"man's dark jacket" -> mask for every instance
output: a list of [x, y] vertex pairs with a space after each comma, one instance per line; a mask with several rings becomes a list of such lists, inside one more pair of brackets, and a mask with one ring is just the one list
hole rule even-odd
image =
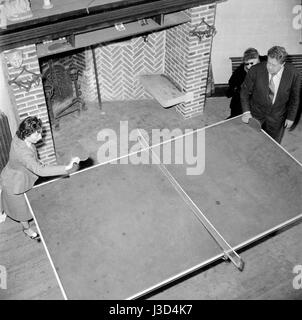
[[271, 103], [269, 96], [269, 75], [266, 66], [266, 61], [253, 66], [247, 74], [241, 88], [240, 94], [242, 107], [243, 112], [251, 111], [252, 116], [262, 121], [268, 120], [273, 123], [279, 124], [287, 119], [294, 121], [296, 116], [299, 105], [300, 87], [301, 81], [299, 72], [291, 63], [285, 63], [276, 98], [274, 104]]

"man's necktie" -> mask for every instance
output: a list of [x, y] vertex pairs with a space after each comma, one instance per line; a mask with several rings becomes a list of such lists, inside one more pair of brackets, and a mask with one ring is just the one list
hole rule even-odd
[[273, 79], [275, 75], [272, 75], [270, 80], [269, 83], [269, 97], [271, 101], [272, 104], [273, 102], [275, 90], [275, 85]]

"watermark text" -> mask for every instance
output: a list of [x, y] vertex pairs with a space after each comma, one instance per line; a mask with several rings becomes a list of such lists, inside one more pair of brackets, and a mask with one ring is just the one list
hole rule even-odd
[[296, 275], [293, 280], [293, 288], [297, 290], [300, 289], [302, 289], [302, 265], [296, 265], [293, 269], [293, 273], [296, 274]]
[[0, 289], [7, 289], [7, 272], [5, 266], [1, 265], [0, 266]]
[[145, 129], [134, 129], [129, 132], [128, 121], [120, 121], [119, 136], [114, 129], [106, 128], [98, 132], [97, 136], [97, 140], [104, 143], [98, 148], [97, 155], [98, 163], [125, 164], [146, 164], [183, 165], [186, 170], [186, 175], [200, 175], [204, 172], [205, 166], [205, 130], [199, 129], [200, 130], [187, 129], [183, 132], [179, 127], [172, 130], [168, 129], [152, 129], [151, 137]]

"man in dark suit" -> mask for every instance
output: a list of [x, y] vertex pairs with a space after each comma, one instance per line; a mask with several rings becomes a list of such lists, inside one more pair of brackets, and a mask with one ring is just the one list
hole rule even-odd
[[242, 85], [240, 94], [243, 112], [242, 121], [248, 123], [250, 118], [253, 117], [260, 121], [263, 130], [267, 132], [271, 137], [279, 143], [281, 143], [285, 128], [290, 129], [296, 117], [299, 105], [300, 85], [300, 75], [298, 70], [291, 64], [285, 62], [287, 55], [286, 51], [283, 47], [275, 46], [268, 50], [267, 57], [267, 62], [263, 62], [252, 67], [248, 73]]

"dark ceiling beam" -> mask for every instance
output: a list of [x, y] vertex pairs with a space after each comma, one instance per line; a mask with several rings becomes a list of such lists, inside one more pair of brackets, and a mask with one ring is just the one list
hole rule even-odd
[[[34, 26], [29, 25], [17, 31], [8, 29], [0, 32], [0, 50], [2, 51], [25, 45], [37, 43], [47, 40], [53, 40], [64, 37], [96, 30], [112, 26], [116, 23], [124, 23], [168, 13], [180, 11], [201, 5], [215, 3], [215, 0], [158, 0], [156, 1], [140, 2], [136, 5], [131, 5], [127, 7], [124, 2], [122, 8], [118, 7], [111, 10], [100, 12], [96, 11], [101, 9], [99, 5], [98, 8], [90, 8], [90, 14], [86, 14], [85, 16], [72, 16], [71, 19], [63, 21], [56, 21], [52, 23], [34, 25]], [[91, 12], [97, 12], [92, 14]]]
[[[35, 12], [33, 12], [35, 19], [19, 21], [16, 22], [7, 26], [7, 31], [17, 31], [26, 28], [30, 27], [34, 27], [68, 20], [73, 20], [79, 17], [100, 13], [108, 11], [112, 11], [116, 9], [128, 8], [132, 6], [135, 6], [152, 2], [155, 6], [157, 1], [162, 1], [160, 0], [121, 0], [119, 1], [109, 2], [104, 4], [98, 5], [94, 5], [86, 7], [79, 9], [67, 11], [63, 10], [61, 13], [57, 13], [47, 16], [39, 17], [39, 13], [37, 13], [37, 17], [35, 17]], [[0, 34], [2, 33], [0, 29]]]

